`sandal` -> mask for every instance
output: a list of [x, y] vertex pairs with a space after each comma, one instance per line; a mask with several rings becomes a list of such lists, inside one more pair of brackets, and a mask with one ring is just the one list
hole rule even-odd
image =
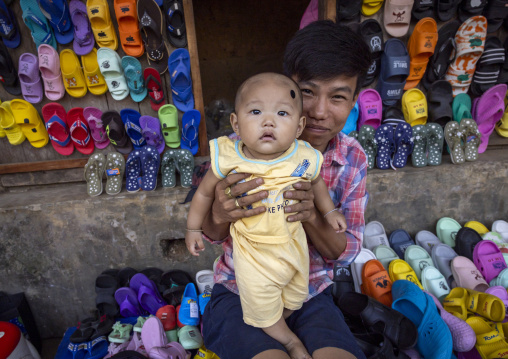
[[164, 91], [161, 82], [161, 78], [159, 73], [156, 69], [152, 68], [146, 68], [143, 73], [145, 83], [145, 87], [147, 88], [150, 99], [150, 105], [154, 111], [158, 111], [166, 103], [165, 100]]
[[373, 126], [367, 125], [363, 125], [360, 129], [358, 140], [360, 144], [364, 150], [367, 157], [368, 165], [368, 169], [374, 169], [376, 153], [377, 153], [377, 144], [375, 140], [375, 130]]
[[462, 138], [464, 145], [464, 153], [466, 161], [476, 161], [478, 158], [479, 150], [481, 134], [478, 129], [477, 123], [473, 119], [468, 118], [461, 120], [459, 129], [462, 134]]
[[112, 327], [113, 331], [109, 334], [108, 339], [110, 342], [115, 343], [124, 343], [130, 340], [130, 333], [132, 329], [133, 325], [131, 324], [122, 323], [118, 321]]
[[166, 31], [167, 37], [169, 41], [174, 47], [179, 48], [183, 48], [187, 46], [186, 30], [183, 6], [182, 0], [164, 0], [163, 3], [164, 14], [166, 19]]
[[149, 66], [155, 68], [159, 74], [163, 74], [168, 68], [168, 58], [169, 56], [167, 47], [162, 36], [163, 19], [161, 9], [154, 0], [137, 1], [137, 13], [140, 26], [141, 24], [140, 32], [146, 51]]

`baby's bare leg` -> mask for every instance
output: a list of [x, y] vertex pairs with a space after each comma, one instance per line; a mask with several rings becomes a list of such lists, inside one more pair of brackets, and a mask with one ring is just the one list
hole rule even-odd
[[285, 308], [283, 310], [283, 318], [286, 319], [295, 311]]
[[[284, 318], [282, 316], [275, 324], [271, 326], [266, 328], [262, 328], [267, 334], [279, 342], [285, 347], [288, 352], [291, 359], [312, 359], [312, 358], [301, 341], [289, 328], [286, 323]], [[288, 316], [291, 314], [290, 312]]]

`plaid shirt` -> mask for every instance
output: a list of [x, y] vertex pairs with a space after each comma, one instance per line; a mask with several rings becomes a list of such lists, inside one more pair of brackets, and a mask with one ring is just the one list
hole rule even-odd
[[[334, 262], [342, 266], [350, 264], [360, 252], [362, 243], [365, 224], [364, 214], [368, 198], [366, 190], [367, 160], [365, 154], [357, 140], [340, 133], [330, 141], [324, 154], [324, 158], [321, 170], [321, 175], [329, 189], [330, 196], [335, 204], [345, 216], [348, 227], [346, 232], [347, 242], [344, 252], [335, 260], [326, 259], [315, 249], [310, 240], [308, 241], [310, 265], [309, 276], [309, 293], [308, 300], [320, 293], [332, 283]], [[222, 244], [224, 254], [218, 260], [215, 268], [214, 281], [223, 285], [232, 292], [238, 294], [233, 263], [233, 245], [231, 235], [221, 241], [213, 241], [203, 234], [204, 239], [214, 244]]]

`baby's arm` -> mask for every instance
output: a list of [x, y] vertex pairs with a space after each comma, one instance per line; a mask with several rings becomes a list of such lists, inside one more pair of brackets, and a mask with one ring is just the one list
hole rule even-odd
[[204, 220], [207, 214], [210, 210], [214, 201], [215, 187], [219, 180], [210, 169], [206, 174], [193, 197], [190, 207], [187, 220], [187, 229], [185, 237], [186, 246], [190, 253], [195, 256], [199, 256], [200, 251], [204, 250], [204, 247], [201, 235], [202, 233], [201, 228]]
[[347, 224], [344, 215], [339, 212], [336, 208], [329, 194], [328, 189], [323, 179], [319, 175], [319, 177], [312, 181], [312, 188], [314, 195], [314, 201], [315, 205], [318, 209], [325, 217], [328, 223], [333, 227], [336, 232], [344, 232], [347, 228]]

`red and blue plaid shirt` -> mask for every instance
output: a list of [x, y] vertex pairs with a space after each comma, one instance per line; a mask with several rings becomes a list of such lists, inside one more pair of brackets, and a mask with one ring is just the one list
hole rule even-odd
[[[315, 248], [308, 239], [310, 265], [309, 274], [309, 293], [308, 300], [320, 293], [332, 283], [334, 263], [345, 266], [353, 262], [361, 249], [365, 224], [364, 214], [368, 198], [368, 194], [366, 190], [367, 160], [365, 153], [357, 141], [341, 133], [340, 133], [330, 141], [324, 154], [321, 175], [327, 185], [331, 197], [336, 206], [345, 216], [348, 228], [346, 232], [347, 242], [344, 252], [335, 260], [324, 258]], [[233, 263], [233, 245], [231, 235], [221, 241], [213, 241], [204, 235], [202, 236], [211, 243], [222, 245], [224, 253], [218, 260], [215, 268], [214, 281], [223, 285], [232, 292], [238, 294]]]

